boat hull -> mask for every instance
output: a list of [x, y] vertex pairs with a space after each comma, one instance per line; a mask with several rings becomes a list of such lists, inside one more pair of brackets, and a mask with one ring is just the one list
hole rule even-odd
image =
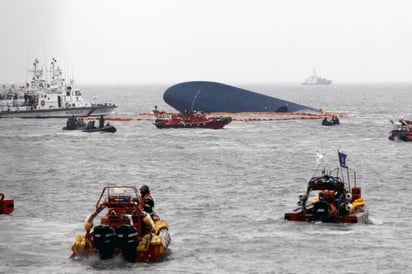
[[[361, 208], [351, 214], [345, 215], [339, 218], [330, 218], [327, 220], [322, 222], [329, 223], [368, 223], [369, 221], [369, 216], [368, 212], [365, 208]], [[285, 213], [284, 218], [284, 219], [289, 221], [308, 222], [314, 222], [314, 216], [310, 211], [304, 213], [300, 211], [301, 212], [293, 212]]]
[[220, 83], [203, 81], [193, 81], [180, 83], [170, 87], [166, 90], [163, 97], [165, 102], [182, 113], [186, 110], [195, 111], [202, 111], [207, 113], [216, 112], [227, 112], [231, 113], [242, 112], [286, 112], [309, 111], [319, 112], [319, 110], [313, 108], [277, 98], [261, 94], [251, 91]]
[[29, 110], [4, 111], [0, 112], [0, 118], [66, 118], [74, 116], [79, 117], [97, 116], [109, 114], [117, 107], [113, 106], [111, 107], [97, 108], [93, 107], [71, 108], [49, 109]]
[[[107, 241], [113, 241], [108, 247], [102, 247], [101, 245], [97, 245], [92, 241], [82, 236], [77, 237], [72, 247], [73, 254], [71, 258], [89, 258], [98, 257], [103, 260], [121, 257], [130, 262], [138, 262], [151, 263], [156, 262], [165, 257], [169, 246], [171, 242], [171, 238], [168, 229], [161, 229], [154, 234], [147, 234], [138, 241], [136, 239], [136, 244], [132, 248], [128, 248], [117, 240], [120, 238], [115, 229], [107, 227], [108, 229], [112, 229], [114, 238], [110, 239], [105, 235]], [[129, 241], [133, 240], [133, 237], [128, 237]], [[162, 222], [162, 219], [157, 222]]]
[[333, 126], [341, 124], [338, 122], [340, 121], [334, 122], [336, 121], [327, 121], [323, 120], [321, 124], [323, 126]]
[[311, 83], [303, 82], [302, 85], [330, 85], [332, 82], [332, 80], [323, 80], [325, 81], [314, 82], [316, 83]]
[[0, 193], [0, 214], [10, 214], [13, 212], [14, 208], [14, 200], [10, 199], [6, 199], [3, 197], [5, 197], [3, 193]]
[[102, 128], [91, 128], [89, 129], [85, 128], [81, 131], [90, 133], [93, 132], [104, 132], [115, 133], [117, 131], [115, 127], [113, 126], [106, 126]]
[[198, 128], [217, 129], [221, 129], [232, 121], [232, 117], [222, 117], [220, 118], [210, 119], [206, 121], [177, 121], [159, 118], [155, 120], [155, 126], [160, 129], [169, 128]]
[[108, 115], [112, 113], [116, 107], [116, 106], [105, 104], [100, 104], [96, 106], [98, 107], [94, 107], [94, 109], [90, 116], [95, 116]]
[[389, 134], [388, 139], [392, 141], [399, 140], [406, 141], [404, 142], [412, 141], [412, 132], [408, 130], [407, 131], [403, 130], [392, 130]]

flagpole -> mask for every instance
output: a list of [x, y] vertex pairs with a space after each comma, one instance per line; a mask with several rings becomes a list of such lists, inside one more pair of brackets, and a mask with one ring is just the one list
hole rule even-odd
[[312, 177], [314, 177], [317, 173], [321, 165], [323, 157], [323, 155], [318, 152], [320, 151], [317, 151], [316, 162], [316, 168], [314, 173]]
[[[349, 190], [351, 189], [350, 185], [350, 181], [349, 168], [346, 164], [346, 154], [339, 152], [339, 148], [338, 150], [338, 156], [340, 167], [341, 168], [346, 168], [347, 172], [347, 178]], [[341, 171], [342, 176], [342, 180], [344, 183], [344, 178], [343, 171]]]
[[339, 156], [340, 154], [339, 149], [337, 150], [338, 154], [339, 169], [340, 170], [342, 179], [342, 182], [346, 181], [344, 179], [343, 169], [342, 171], [343, 167], [341, 165], [340, 156]]

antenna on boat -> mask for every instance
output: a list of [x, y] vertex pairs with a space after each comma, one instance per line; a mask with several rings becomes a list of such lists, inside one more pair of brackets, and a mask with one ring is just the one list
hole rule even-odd
[[27, 48], [26, 57], [26, 64], [25, 79], [25, 90], [27, 93], [28, 89], [28, 65], [29, 47]]
[[323, 157], [323, 155], [317, 151], [316, 154], [317, 152], [316, 157], [316, 164], [315, 173], [312, 177], [316, 174], [321, 166]]
[[44, 61], [43, 63], [46, 67], [44, 69], [45, 73], [44, 72], [46, 83], [46, 87], [47, 89], [48, 79], [47, 66], [46, 65], [47, 63], [47, 61], [45, 51], [44, 40], [43, 42], [43, 55]]
[[198, 89], [194, 97], [193, 98], [191, 106], [191, 109], [190, 107], [192, 114], [194, 112], [194, 108], [193, 110], [195, 101], [196, 100], [199, 93], [200, 93], [200, 89], [199, 91]]
[[71, 73], [72, 75], [69, 82], [71, 86], [73, 85], [74, 87], [74, 70], [72, 66]]

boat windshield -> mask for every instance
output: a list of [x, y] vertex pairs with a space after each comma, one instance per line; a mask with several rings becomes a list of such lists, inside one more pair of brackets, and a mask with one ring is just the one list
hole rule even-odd
[[140, 195], [135, 186], [106, 186], [103, 190], [96, 204], [97, 208], [101, 206], [103, 204], [107, 202], [112, 203], [120, 203], [125, 202], [127, 203], [135, 201], [136, 202], [140, 201]]

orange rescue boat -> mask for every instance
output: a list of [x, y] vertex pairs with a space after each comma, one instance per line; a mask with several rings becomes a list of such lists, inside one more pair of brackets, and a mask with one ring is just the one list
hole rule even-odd
[[[168, 224], [155, 214], [151, 217], [148, 213], [144, 212], [140, 204], [141, 198], [140, 194], [134, 186], [106, 186], [103, 189], [97, 202], [95, 211], [87, 217], [84, 227], [87, 233], [77, 236], [73, 245], [71, 258], [89, 257], [95, 255], [100, 257], [100, 259], [110, 259], [115, 257], [122, 256], [125, 261], [132, 262], [154, 262], [164, 257], [171, 240], [168, 230]], [[93, 221], [103, 210], [107, 210], [98, 225], [94, 226]]]

